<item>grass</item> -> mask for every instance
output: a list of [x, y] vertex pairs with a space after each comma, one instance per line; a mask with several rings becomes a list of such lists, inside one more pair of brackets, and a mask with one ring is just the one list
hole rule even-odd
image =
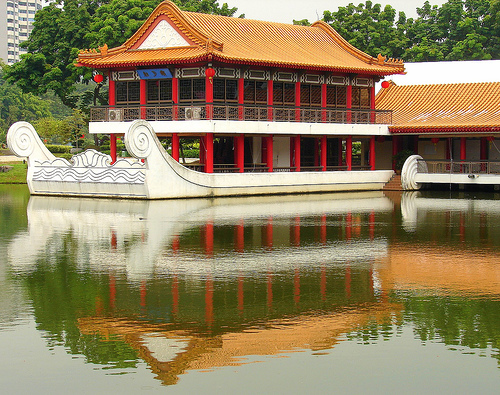
[[27, 183], [26, 179], [27, 175], [27, 164], [22, 162], [1, 162], [0, 166], [11, 166], [14, 168], [10, 171], [6, 173], [0, 172], [0, 184], [25, 184]]

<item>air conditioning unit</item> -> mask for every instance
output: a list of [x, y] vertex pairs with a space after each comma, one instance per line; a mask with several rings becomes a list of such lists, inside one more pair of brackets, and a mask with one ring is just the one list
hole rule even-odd
[[113, 122], [119, 122], [123, 121], [123, 109], [108, 109], [108, 121]]
[[201, 107], [187, 107], [185, 111], [185, 116], [186, 120], [197, 120], [201, 119]]

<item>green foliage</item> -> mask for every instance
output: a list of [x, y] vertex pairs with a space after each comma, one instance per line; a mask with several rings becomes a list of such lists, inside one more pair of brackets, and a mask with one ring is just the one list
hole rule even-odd
[[3, 68], [0, 64], [0, 145], [6, 143], [6, 135], [9, 127], [14, 123], [18, 121], [23, 121], [32, 122], [41, 117], [50, 116], [49, 103], [30, 93], [23, 93], [21, 89], [15, 84], [11, 84], [2, 79]]
[[415, 154], [412, 150], [405, 150], [398, 152], [393, 158], [395, 161], [395, 166], [396, 170], [401, 170], [405, 162], [408, 157]]
[[418, 17], [407, 19], [404, 13], [400, 12], [397, 19], [395, 10], [389, 5], [382, 10], [381, 5], [367, 1], [356, 6], [352, 3], [345, 7], [339, 7], [337, 12], [324, 11], [324, 20], [337, 30], [343, 37], [356, 47], [373, 56], [379, 53], [391, 58], [401, 58], [407, 61], [475, 60], [500, 59], [500, 0], [449, 0], [440, 7], [426, 1], [421, 8], [417, 8]]
[[46, 147], [51, 153], [58, 154], [69, 153], [71, 149], [71, 146], [63, 145], [52, 145], [48, 144], [50, 145], [46, 145]]
[[[101, 84], [95, 84], [92, 80], [92, 70], [74, 65], [80, 49], [94, 48], [107, 44], [110, 48], [120, 45], [134, 33], [162, 0], [56, 0], [35, 14], [34, 28], [28, 40], [23, 45], [28, 51], [20, 61], [7, 68], [5, 77], [10, 83], [17, 82], [22, 91], [40, 95], [50, 91], [55, 92], [66, 106], [80, 109], [84, 111], [92, 104], [103, 104], [106, 100], [105, 93], [100, 92]], [[231, 16], [236, 12], [237, 8], [229, 8], [225, 2], [221, 7], [216, 0], [175, 0], [181, 8], [193, 11]], [[92, 92], [78, 92], [77, 86], [80, 82], [92, 86]]]
[[[86, 118], [80, 110], [73, 110], [72, 115], [63, 119], [56, 119], [52, 117], [45, 117], [38, 120], [34, 123], [34, 126], [41, 138], [48, 143], [57, 144], [66, 144], [71, 143], [77, 146], [77, 142], [82, 139], [82, 135], [86, 136], [88, 131]], [[79, 143], [80, 147], [83, 144]]]

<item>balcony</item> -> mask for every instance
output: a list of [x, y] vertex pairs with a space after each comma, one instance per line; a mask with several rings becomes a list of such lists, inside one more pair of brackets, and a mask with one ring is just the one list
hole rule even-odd
[[90, 117], [90, 122], [101, 122], [132, 121], [138, 119], [145, 119], [149, 121], [174, 121], [207, 120], [250, 121], [294, 122], [311, 123], [360, 124], [392, 125], [392, 111], [351, 109], [339, 108], [266, 106], [237, 105], [197, 103], [190, 105], [150, 105], [104, 106], [91, 108]]

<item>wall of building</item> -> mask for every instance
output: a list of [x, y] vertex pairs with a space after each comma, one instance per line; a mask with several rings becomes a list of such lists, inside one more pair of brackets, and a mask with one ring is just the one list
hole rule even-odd
[[375, 141], [375, 154], [376, 152], [375, 164], [376, 170], [383, 170], [392, 169], [392, 141], [387, 141], [381, 142]]
[[0, 39], [0, 54], [0, 60], [7, 64], [7, 47], [8, 49], [7, 42], [7, 1], [3, 0], [0, 3]]

